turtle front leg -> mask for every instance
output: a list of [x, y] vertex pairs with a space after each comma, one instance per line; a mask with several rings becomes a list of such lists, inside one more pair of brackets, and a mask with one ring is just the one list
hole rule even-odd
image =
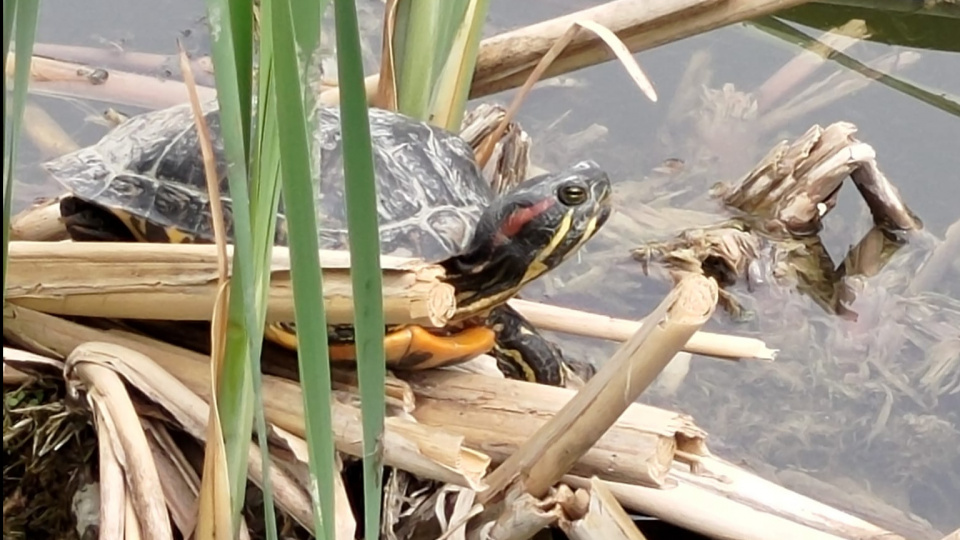
[[[490, 353], [497, 361], [499, 369], [508, 377], [553, 386], [565, 386], [568, 372], [592, 371], [588, 366], [580, 370], [574, 370], [556, 345], [541, 335], [535, 327], [515, 310], [507, 305], [503, 305], [494, 309], [487, 317], [488, 324], [496, 334], [495, 346]], [[583, 374], [582, 378], [589, 378], [589, 374]]]

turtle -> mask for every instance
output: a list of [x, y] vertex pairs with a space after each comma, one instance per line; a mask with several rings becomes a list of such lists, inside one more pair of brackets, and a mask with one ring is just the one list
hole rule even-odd
[[[555, 386], [563, 385], [570, 368], [559, 349], [507, 303], [523, 286], [569, 259], [603, 226], [612, 212], [610, 176], [593, 160], [580, 160], [559, 171], [532, 176], [504, 193], [496, 193], [483, 176], [471, 146], [457, 134], [398, 112], [372, 107], [368, 110], [377, 188], [381, 254], [416, 258], [441, 265], [455, 292], [457, 307], [447, 326], [437, 329], [408, 324], [385, 328], [385, 362], [394, 369], [418, 370], [460, 363], [484, 353], [491, 354], [506, 377]], [[42, 167], [67, 190], [60, 202], [61, 220], [75, 241], [129, 241], [175, 243], [214, 243], [205, 173], [193, 113], [188, 103], [130, 117], [94, 144], [45, 162]], [[314, 164], [319, 243], [322, 249], [348, 250], [344, 194], [343, 157], [339, 107], [317, 106], [312, 136], [321, 161]], [[227, 163], [220, 134], [220, 115], [215, 99], [201, 104], [210, 131], [218, 169], [228, 240], [234, 238], [227, 188]], [[356, 361], [353, 329], [349, 324], [329, 327], [330, 358], [334, 361]], [[294, 324], [274, 324], [265, 329], [268, 340], [296, 349]], [[276, 245], [287, 245], [287, 226], [280, 203], [275, 237]]]

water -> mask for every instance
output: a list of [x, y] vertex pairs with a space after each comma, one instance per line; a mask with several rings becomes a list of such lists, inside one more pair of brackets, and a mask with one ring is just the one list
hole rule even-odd
[[[855, 440], [863, 426], [846, 425], [834, 407], [857, 407], [848, 414], [869, 427], [883, 405], [883, 392], [875, 377], [862, 387], [875, 389], [847, 400], [831, 398], [818, 404], [810, 396], [823, 395], [824, 381], [804, 379], [789, 388], [781, 388], [785, 372], [809, 376], [818, 359], [800, 344], [785, 340], [770, 344], [783, 348], [777, 368], [696, 358], [678, 394], [649, 396], [691, 413], [729, 457], [747, 456], [774, 465], [782, 482], [797, 470], [844, 487], [846, 493], [870, 493], [902, 511], [917, 514], [945, 532], [960, 526], [947, 500], [960, 500], [960, 487], [948, 484], [929, 488], [938, 478], [960, 478], [960, 458], [946, 453], [958, 446], [936, 446], [958, 431], [957, 413], [942, 405], [926, 412], [898, 399], [890, 414], [898, 430], [906, 419], [925, 428], [911, 432], [910, 453], [881, 436], [871, 442]], [[666, 121], [666, 110], [689, 59], [697, 50], [710, 50], [714, 85], [731, 82], [741, 89], [753, 89], [794, 56], [797, 49], [745, 25], [735, 25], [635, 55], [661, 95], [657, 105], [646, 101], [617, 62], [591, 67], [561, 77], [562, 85], [544, 85], [529, 96], [518, 118], [534, 139], [534, 162], [544, 168], [558, 168], [588, 156], [600, 162], [621, 185], [642, 181], [646, 172], [667, 158], [687, 158], [679, 148], [661, 145], [657, 138]], [[859, 127], [858, 138], [875, 147], [880, 166], [937, 238], [960, 216], [960, 119], [875, 82], [857, 93], [782, 126], [758, 141], [731, 141], [726, 149], [736, 163], [751, 164], [778, 139], [798, 136], [814, 123], [853, 122]], [[130, 50], [174, 54], [178, 37], [192, 53], [206, 53], [203, 2], [179, 0], [127, 2], [121, 11], [110, 0], [90, 0], [82, 10], [65, 0], [43, 2], [38, 41], [93, 46], [109, 44]], [[625, 252], [632, 245], [621, 245], [622, 255], [603, 254], [599, 247], [528, 290], [528, 297], [637, 319], [651, 310], [669, 286], [642, 274]], [[863, 62], [888, 51], [916, 51], [923, 58], [905, 72], [908, 79], [929, 88], [960, 96], [960, 54], [871, 43], [858, 45], [849, 54]], [[492, 2], [488, 35], [592, 5], [581, 0], [541, 1], [520, 3]], [[824, 232], [825, 243], [837, 260], [866, 228], [866, 213], [854, 190], [847, 187]], [[95, 142], [106, 129], [85, 119], [104, 108], [104, 104], [36, 98], [81, 145]], [[38, 195], [53, 195], [57, 191], [35, 168], [40, 155], [28, 144], [23, 147], [19, 176], [25, 187], [18, 190], [15, 212]], [[619, 278], [616, 286], [562, 285], [611, 259]], [[613, 345], [558, 336], [573, 352], [601, 362], [613, 349]], [[812, 332], [810, 349], [840, 356], [843, 351], [822, 329]], [[573, 136], [594, 125], [603, 135], [575, 144]], [[798, 432], [792, 441], [765, 431], [766, 424]], [[513, 96], [511, 91], [484, 99], [506, 105]], [[715, 320], [710, 327], [740, 333], [737, 327]], [[612, 246], [623, 239], [601, 238], [598, 245]], [[620, 211], [631, 212], [630, 201], [622, 199]], [[924, 354], [915, 352], [902, 361], [918, 361]], [[380, 2], [360, 2], [378, 11]], [[818, 497], [824, 490], [805, 491]], [[802, 27], [810, 35], [821, 32]], [[852, 468], [845, 459], [861, 464]]]

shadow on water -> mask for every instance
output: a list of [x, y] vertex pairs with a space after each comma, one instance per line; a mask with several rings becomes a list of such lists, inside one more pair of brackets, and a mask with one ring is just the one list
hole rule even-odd
[[[922, 362], [929, 352], [914, 341], [881, 341], [880, 335], [911, 333], [909, 325], [872, 316], [878, 327], [841, 328], [814, 305], [793, 298], [788, 305], [764, 306], [768, 298], [742, 291], [758, 312], [758, 320], [738, 325], [719, 311], [710, 329], [763, 337], [782, 350], [776, 364], [730, 363], [695, 357], [678, 385], [657, 384], [643, 399], [686, 411], [711, 433], [712, 447], [722, 455], [743, 461], [792, 488], [839, 505], [845, 500], [882, 500], [899, 511], [914, 513], [945, 532], [960, 526], [951, 501], [960, 500], [960, 455], [949, 453], [960, 446], [960, 399], [955, 395], [931, 399], [908, 387], [914, 380], [890, 382], [891, 362]], [[759, 135], [746, 128], [706, 142], [670, 124], [668, 105], [681, 88], [681, 76], [698, 51], [708, 51], [712, 87], [732, 83], [739, 90], [753, 90], [797, 54], [797, 49], [749, 25], [735, 25], [636, 55], [662, 98], [656, 105], [644, 99], [618, 63], [586, 68], [540, 85], [522, 108], [519, 119], [534, 139], [534, 164], [551, 170], [588, 156], [600, 162], [618, 182], [619, 213], [641, 212], [656, 199], [642, 188], [649, 172], [669, 158], [707, 165], [700, 180], [735, 180], [780, 139], [797, 137], [812, 125], [848, 121], [859, 126], [858, 138], [874, 146], [880, 166], [936, 238], [960, 216], [960, 152], [960, 119], [877, 82], [821, 108], [802, 115]], [[202, 2], [177, 0], [127, 2], [121, 11], [110, 0], [89, 0], [82, 9], [65, 0], [44, 1], [37, 41], [94, 46], [110, 45], [144, 52], [175, 53], [175, 38], [181, 38], [192, 53], [207, 52]], [[526, 297], [636, 319], [650, 311], [670, 287], [665, 280], [645, 275], [627, 251], [659, 234], [653, 229], [629, 235], [604, 231], [582, 256], [526, 290]], [[890, 53], [915, 53], [920, 58], [896, 75], [954, 98], [960, 94], [960, 62], [954, 31], [915, 30], [906, 14], [880, 14], [859, 8], [812, 5], [790, 11], [793, 26], [812, 36], [855, 17], [877, 25], [874, 41], [857, 44], [846, 52], [863, 63]], [[846, 187], [823, 232], [826, 245], [836, 260], [869, 228], [869, 215], [854, 189]], [[576, 0], [492, 4], [488, 35], [599, 3]], [[95, 142], [106, 129], [88, 120], [103, 111], [105, 104], [36, 98], [81, 145]], [[38, 152], [24, 143], [16, 211], [35, 197], [55, 194], [55, 188], [37, 171]], [[615, 350], [613, 344], [556, 336], [572, 354], [600, 361]], [[811, 81], [819, 80], [840, 68], [830, 62]], [[485, 99], [507, 105], [514, 92], [507, 92]], [[940, 17], [935, 22], [955, 30], [960, 19]], [[378, 15], [382, 3], [368, 0], [359, 3]], [[379, 32], [379, 21], [373, 21], [368, 32]], [[958, 290], [945, 291], [957, 300]]]

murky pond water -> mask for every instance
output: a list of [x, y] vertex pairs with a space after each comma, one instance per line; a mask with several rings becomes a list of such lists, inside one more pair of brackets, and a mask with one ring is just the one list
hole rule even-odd
[[[775, 364], [731, 363], [695, 356], [679, 386], [657, 385], [643, 399], [687, 411], [709, 432], [720, 455], [744, 461], [796, 490], [839, 504], [845, 496], [883, 500], [898, 511], [916, 514], [944, 532], [960, 526], [956, 503], [960, 493], [960, 396], [927, 394], [902, 366], [927, 362], [932, 354], [946, 355], [943, 335], [960, 337], [955, 314], [960, 287], [947, 285], [939, 289], [946, 299], [943, 306], [922, 298], [896, 304], [902, 317], [913, 316], [912, 322], [891, 319], [882, 300], [898, 293], [879, 287], [870, 290], [878, 307], [857, 329], [844, 328], [811, 302], [794, 297], [778, 311], [764, 306], [762, 294], [741, 293], [755, 302], [758, 320], [738, 324], [719, 311], [709, 329], [762, 337], [781, 352]], [[796, 48], [750, 26], [735, 25], [636, 55], [661, 97], [656, 105], [644, 99], [620, 65], [612, 62], [571, 73], [539, 87], [526, 102], [518, 118], [534, 139], [533, 162], [549, 170], [589, 156], [604, 165], [618, 184], [619, 213], [641, 212], [655, 197], [639, 187], [655, 167], [671, 157], [690, 164], [711, 153], [712, 180], [734, 180], [749, 169], [777, 140], [798, 137], [812, 125], [848, 121], [859, 126], [858, 138], [875, 148], [880, 166], [937, 239], [960, 215], [960, 118], [877, 82], [830, 104], [758, 132], [750, 126], [704, 140], [671, 125], [668, 109], [691, 59], [708, 52], [714, 88], [730, 82], [743, 91], [755, 89], [798, 53]], [[195, 54], [206, 51], [203, 1], [175, 0], [125, 2], [121, 10], [110, 0], [89, 0], [81, 11], [73, 1], [47, 0], [43, 3], [38, 42], [119, 47], [130, 50], [173, 54], [177, 37]], [[629, 236], [611, 227], [581, 257], [525, 291], [526, 297], [636, 319], [650, 312], [670, 286], [664, 280], [645, 275], [627, 251], [659, 234], [642, 230]], [[846, 53], [863, 62], [900, 52], [913, 62], [893, 74], [937, 93], [960, 96], [960, 53], [861, 42]], [[869, 214], [853, 188], [846, 187], [821, 236], [836, 261], [870, 228]], [[579, 0], [492, 3], [488, 35], [598, 3]], [[37, 99], [81, 145], [95, 142], [106, 129], [90, 121], [106, 104], [42, 97]], [[51, 195], [57, 190], [38, 173], [39, 152], [25, 143], [22, 151], [16, 211], [36, 196]], [[571, 353], [601, 363], [614, 349], [614, 345], [557, 335]], [[914, 335], [916, 326], [945, 326], [922, 339], [880, 340], [880, 335]], [[806, 82], [807, 86], [843, 69], [830, 62]], [[483, 99], [507, 105], [513, 91]], [[374, 15], [381, 11], [380, 1], [359, 2]], [[379, 20], [370, 18], [369, 32], [379, 32]], [[820, 36], [820, 30], [799, 26], [807, 35]], [[946, 278], [960, 283], [959, 268]], [[843, 495], [831, 500], [831, 489]], [[811, 478], [830, 483], [813, 485]]]

